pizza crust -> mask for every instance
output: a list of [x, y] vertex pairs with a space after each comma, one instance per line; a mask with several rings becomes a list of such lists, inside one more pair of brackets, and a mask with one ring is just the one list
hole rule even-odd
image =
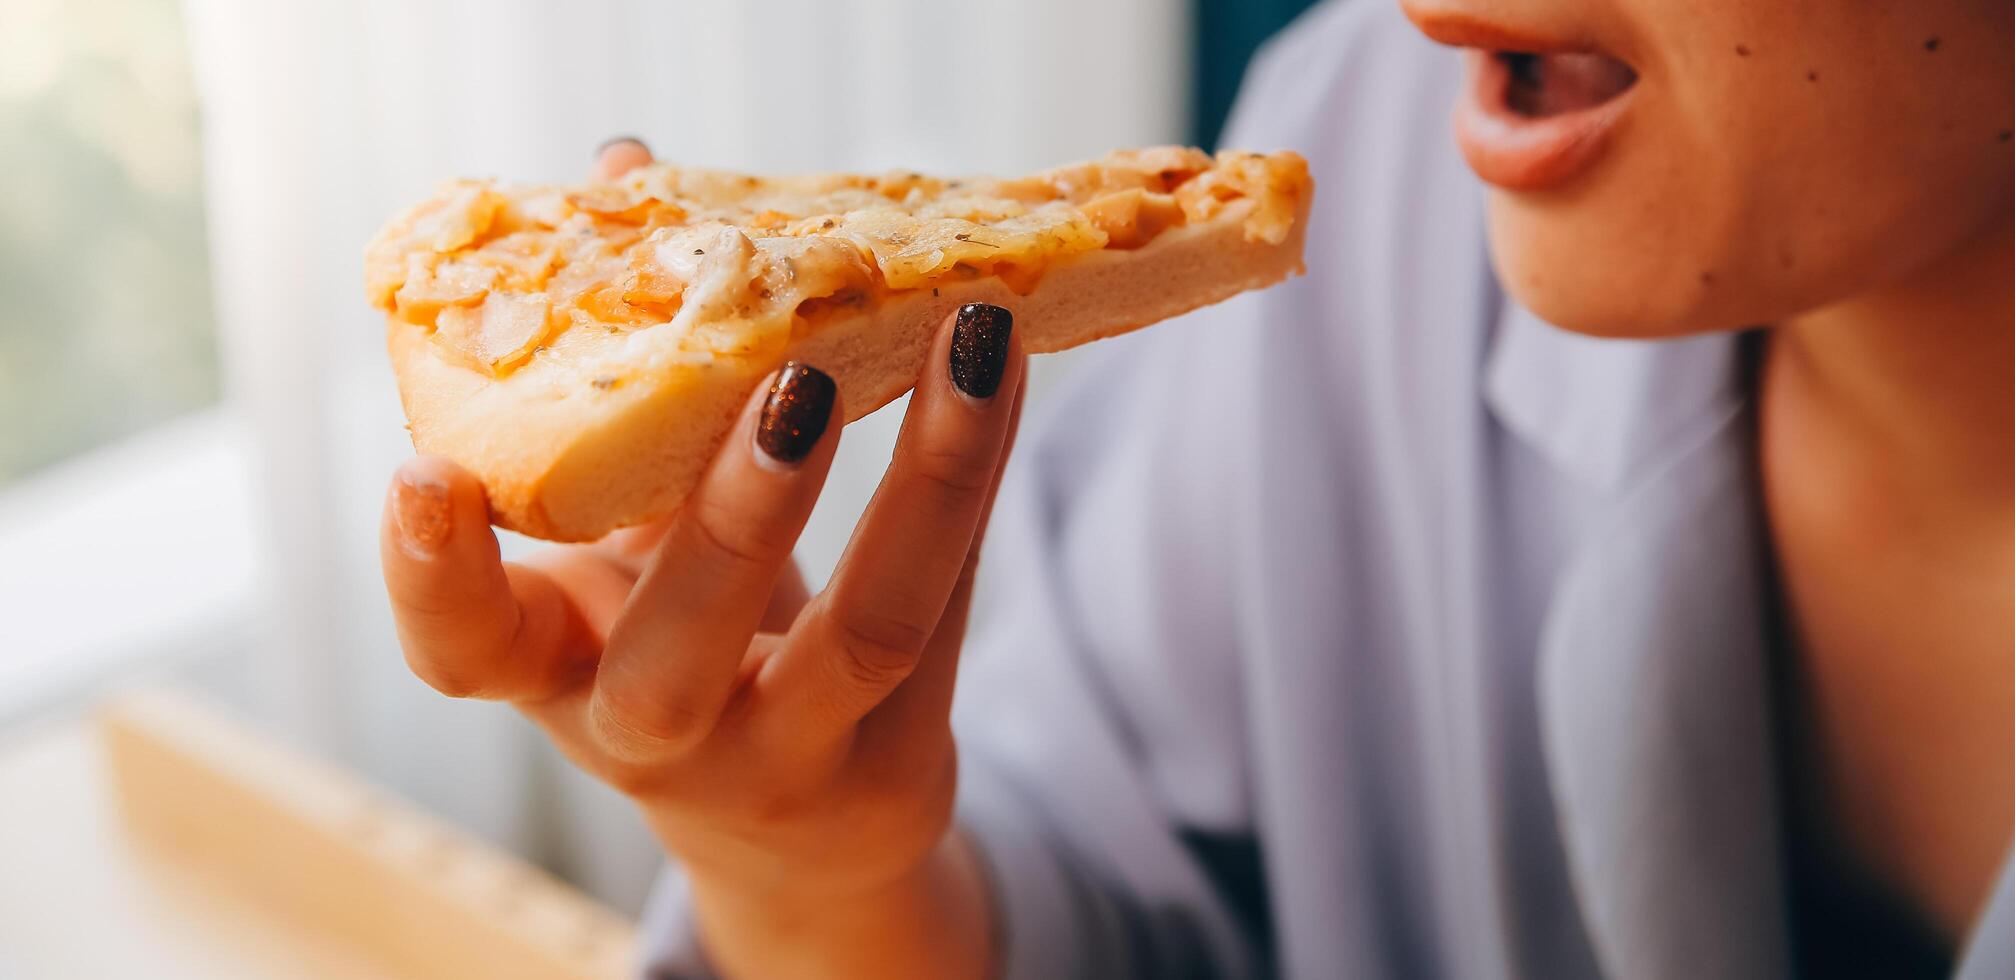
[[442, 357], [428, 327], [388, 315], [388, 344], [417, 450], [448, 457], [475, 474], [486, 487], [495, 523], [549, 541], [584, 541], [671, 514], [695, 485], [758, 383], [787, 359], [814, 365], [837, 379], [847, 422], [862, 417], [910, 390], [924, 365], [933, 333], [953, 309], [974, 301], [1010, 308], [1027, 352], [1052, 352], [1125, 332], [1300, 274], [1310, 194], [1301, 194], [1289, 233], [1277, 243], [1249, 239], [1245, 226], [1255, 202], [1236, 200], [1209, 220], [1166, 230], [1138, 249], [1092, 251], [1057, 260], [1025, 296], [992, 276], [899, 293], [823, 323], [773, 356], [693, 359], [602, 387], [594, 384], [556, 385], [529, 372], [497, 377], [469, 363]]

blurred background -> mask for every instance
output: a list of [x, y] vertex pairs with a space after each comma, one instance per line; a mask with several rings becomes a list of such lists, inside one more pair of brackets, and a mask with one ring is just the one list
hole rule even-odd
[[[1017, 0], [765, 0], [758, 2], [455, 0], [0, 0], [0, 739], [137, 679], [169, 678], [199, 687], [292, 741], [337, 761], [634, 912], [657, 868], [657, 853], [622, 802], [573, 772], [506, 708], [439, 698], [407, 674], [394, 641], [376, 564], [376, 529], [385, 479], [409, 449], [378, 322], [361, 295], [360, 251], [379, 221], [453, 175], [553, 182], [580, 178], [600, 141], [635, 133], [666, 160], [761, 172], [815, 170], [1022, 172], [1139, 144], [1214, 141], [1250, 52], [1310, 0]], [[850, 428], [828, 490], [798, 552], [810, 581], [823, 581], [886, 462], [901, 403]], [[1034, 397], [1072, 367], [1064, 354], [1039, 363]]]

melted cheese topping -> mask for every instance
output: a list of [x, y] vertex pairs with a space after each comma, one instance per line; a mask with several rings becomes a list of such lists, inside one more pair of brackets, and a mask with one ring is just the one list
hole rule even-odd
[[1289, 234], [1298, 204], [1311, 188], [1305, 161], [1293, 153], [1267, 155], [1162, 147], [1115, 153], [1106, 158], [1026, 177], [939, 179], [911, 173], [763, 178], [653, 164], [613, 182], [578, 187], [504, 187], [488, 181], [458, 181], [389, 222], [366, 251], [366, 284], [372, 303], [409, 322], [430, 326], [442, 349], [495, 375], [508, 374], [544, 350], [577, 351], [593, 339], [627, 334], [677, 356], [745, 356], [766, 353], [817, 327], [823, 316], [896, 292], [992, 274], [1025, 295], [1052, 263], [1084, 251], [1139, 248], [1167, 229], [1210, 220], [1235, 201], [1252, 200], [1244, 227], [1247, 240], [1279, 243]]

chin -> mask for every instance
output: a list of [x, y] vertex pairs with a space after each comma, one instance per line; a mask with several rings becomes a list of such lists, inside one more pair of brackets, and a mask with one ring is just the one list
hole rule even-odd
[[1598, 209], [1592, 201], [1552, 200], [1541, 202], [1495, 191], [1490, 206], [1489, 237], [1493, 263], [1500, 283], [1515, 300], [1546, 322], [1567, 330], [1599, 337], [1653, 339], [1744, 329], [1792, 314], [1803, 308], [1797, 283], [1786, 282], [1777, 269], [1761, 275], [1750, 257], [1718, 249], [1703, 249], [1677, 235], [1648, 235], [1641, 223], [1600, 220], [1615, 209]]
[[1704, 298], [1699, 295], [1708, 285], [1695, 275], [1690, 288], [1681, 288], [1669, 265], [1644, 261], [1649, 250], [1644, 244], [1611, 243], [1608, 237], [1563, 213], [1533, 214], [1529, 206], [1494, 195], [1490, 211], [1490, 249], [1497, 276], [1504, 289], [1523, 306], [1548, 323], [1574, 332], [1605, 337], [1665, 337], [1700, 331]]

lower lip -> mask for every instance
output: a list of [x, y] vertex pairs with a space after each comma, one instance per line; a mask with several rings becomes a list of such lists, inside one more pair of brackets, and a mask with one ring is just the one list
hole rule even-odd
[[1515, 111], [1509, 106], [1510, 67], [1489, 52], [1467, 51], [1470, 81], [1468, 91], [1457, 107], [1454, 119], [1457, 143], [1471, 168], [1483, 181], [1509, 191], [1538, 191], [1560, 187], [1592, 168], [1606, 151], [1636, 86], [1600, 104], [1544, 117], [1528, 116]]

